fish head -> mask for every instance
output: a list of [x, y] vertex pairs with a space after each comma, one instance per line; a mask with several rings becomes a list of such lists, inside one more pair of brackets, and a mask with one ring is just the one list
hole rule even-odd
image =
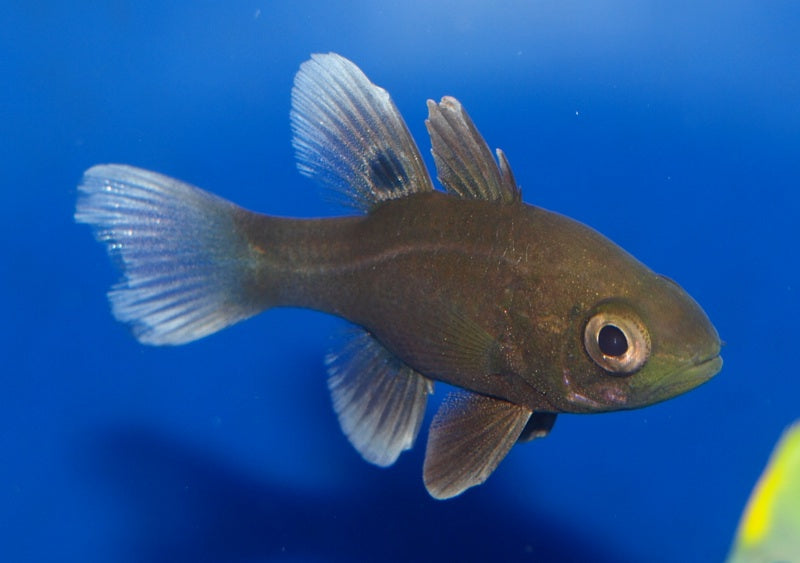
[[615, 284], [620, 290], [617, 295], [607, 295], [575, 315], [571, 328], [573, 345], [581, 352], [573, 354], [564, 362], [561, 377], [561, 398], [567, 400], [564, 409], [568, 412], [599, 412], [639, 408], [672, 398], [705, 383], [722, 369], [721, 342], [717, 332], [700, 306], [674, 281], [645, 269], [632, 282]]

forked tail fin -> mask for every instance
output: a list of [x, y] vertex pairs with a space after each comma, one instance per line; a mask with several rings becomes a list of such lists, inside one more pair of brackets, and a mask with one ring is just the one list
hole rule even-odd
[[253, 294], [252, 277], [258, 269], [258, 259], [236, 224], [236, 216], [247, 212], [227, 201], [197, 188], [157, 173], [123, 165], [97, 165], [86, 171], [80, 184], [75, 219], [92, 227], [96, 237], [119, 263], [124, 277], [108, 293], [113, 313], [118, 320], [132, 325], [133, 331], [140, 342], [154, 345], [181, 344], [203, 337], [260, 312], [269, 305], [266, 296]]

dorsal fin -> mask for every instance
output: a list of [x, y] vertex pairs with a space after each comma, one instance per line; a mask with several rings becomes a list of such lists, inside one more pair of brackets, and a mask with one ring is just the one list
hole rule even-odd
[[311, 59], [302, 64], [295, 78], [292, 94], [291, 121], [298, 168], [305, 175], [315, 179], [345, 196], [342, 203], [366, 211], [382, 201], [404, 197], [412, 193], [434, 190], [421, 156], [399, 112], [386, 91], [372, 83], [354, 63], [334, 53], [312, 55]]
[[447, 96], [438, 104], [432, 100], [428, 100], [429, 117], [426, 121], [432, 144], [432, 152], [436, 163], [438, 178], [447, 191], [466, 198], [505, 202], [509, 203], [521, 200], [521, 194], [504, 153], [498, 149], [497, 154], [499, 165], [494, 159], [485, 141], [457, 99]]

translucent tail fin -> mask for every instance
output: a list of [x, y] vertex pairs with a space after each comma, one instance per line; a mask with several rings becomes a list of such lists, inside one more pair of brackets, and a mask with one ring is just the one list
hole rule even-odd
[[109, 252], [119, 262], [124, 277], [108, 292], [113, 312], [118, 320], [131, 324], [135, 335], [143, 343], [156, 345], [181, 344], [203, 337], [266, 309], [266, 300], [247, 291], [248, 282], [255, 269], [256, 259], [246, 239], [236, 225], [236, 216], [244, 211], [231, 203], [190, 185], [156, 173], [124, 165], [98, 165], [86, 171], [80, 185], [75, 220], [91, 226], [97, 239], [106, 245]]

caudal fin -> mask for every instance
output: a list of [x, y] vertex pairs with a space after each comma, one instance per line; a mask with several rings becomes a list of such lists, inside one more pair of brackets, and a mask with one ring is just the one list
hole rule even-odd
[[257, 264], [249, 244], [236, 225], [235, 217], [244, 211], [233, 204], [197, 188], [157, 173], [123, 165], [97, 165], [86, 171], [80, 185], [75, 220], [92, 226], [96, 239], [105, 244], [111, 256], [119, 262], [124, 277], [108, 293], [114, 316], [120, 321], [131, 324], [134, 333], [140, 342], [154, 345], [181, 344], [203, 337], [255, 314], [267, 307], [266, 299], [248, 292], [248, 282]]

